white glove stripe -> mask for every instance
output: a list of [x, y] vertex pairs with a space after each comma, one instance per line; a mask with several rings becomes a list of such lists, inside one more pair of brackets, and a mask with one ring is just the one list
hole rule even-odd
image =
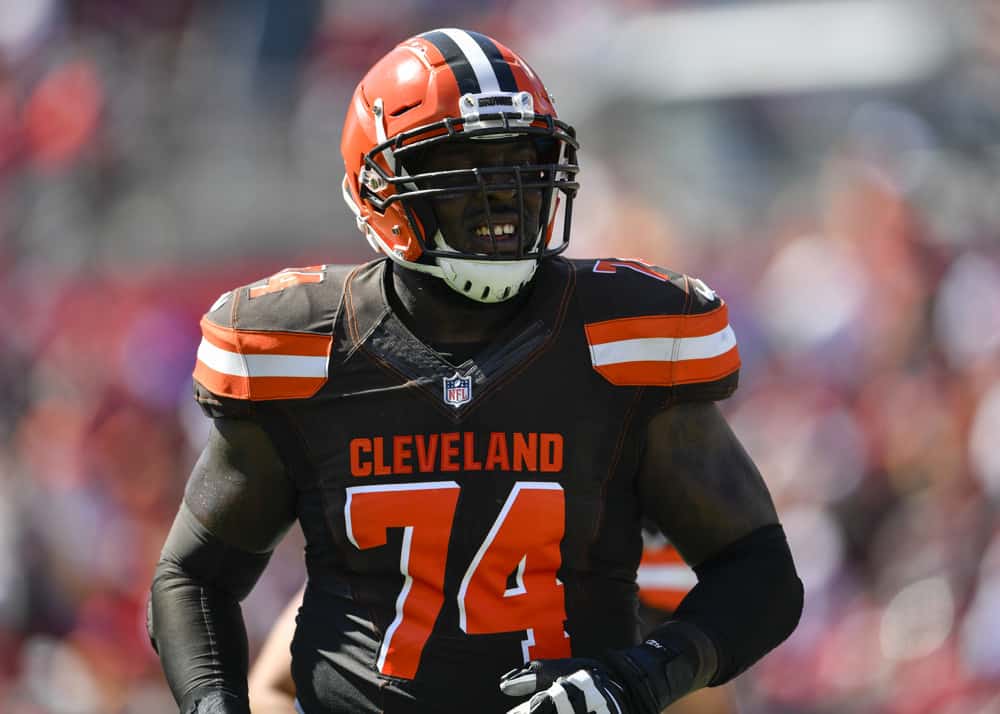
[[555, 705], [557, 714], [580, 714], [575, 712], [567, 693], [561, 683], [555, 683], [545, 692]]
[[590, 673], [586, 670], [580, 670], [567, 677], [567, 681], [577, 686], [584, 696], [587, 708], [587, 712], [592, 712], [595, 714], [610, 714], [606, 698], [597, 687]]

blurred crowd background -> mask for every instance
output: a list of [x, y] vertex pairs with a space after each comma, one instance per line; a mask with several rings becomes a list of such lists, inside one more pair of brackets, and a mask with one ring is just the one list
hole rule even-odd
[[[742, 387], [724, 408], [764, 474], [778, 503], [808, 593], [803, 620], [793, 637], [731, 687], [742, 714], [992, 714], [1000, 711], [1000, 314], [1000, 4], [991, 0], [890, 1], [444, 0], [0, 0], [0, 711], [12, 714], [149, 714], [174, 710], [142, 625], [151, 572], [207, 425], [189, 395], [199, 316], [222, 290], [292, 265], [368, 260], [370, 253], [339, 198], [339, 131], [350, 93], [368, 66], [402, 38], [438, 26], [461, 26], [494, 35], [528, 56], [581, 138], [582, 185], [570, 255], [641, 257], [703, 278], [728, 300], [744, 361]], [[254, 647], [303, 577], [300, 539], [287, 539], [244, 609]]]

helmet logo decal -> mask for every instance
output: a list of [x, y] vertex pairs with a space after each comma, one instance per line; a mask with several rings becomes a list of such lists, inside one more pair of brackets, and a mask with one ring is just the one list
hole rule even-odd
[[472, 397], [472, 380], [471, 376], [462, 376], [457, 371], [451, 378], [443, 377], [443, 396], [445, 403], [457, 408], [471, 401]]

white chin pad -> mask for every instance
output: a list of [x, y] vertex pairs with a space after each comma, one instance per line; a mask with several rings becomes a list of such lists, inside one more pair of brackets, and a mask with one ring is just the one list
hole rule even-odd
[[439, 257], [434, 260], [442, 270], [442, 277], [447, 284], [457, 292], [479, 302], [490, 303], [502, 302], [516, 295], [532, 278], [537, 267], [536, 259], [529, 259], [513, 261], [482, 261]]
[[[531, 280], [537, 267], [537, 261], [533, 258], [529, 259], [500, 261], [459, 259], [437, 257], [435, 261], [442, 271], [442, 279], [455, 291], [475, 301], [486, 303], [495, 303], [504, 301], [513, 297]], [[449, 252], [458, 252], [446, 243], [441, 233], [437, 232], [434, 237], [434, 243], [438, 249]]]

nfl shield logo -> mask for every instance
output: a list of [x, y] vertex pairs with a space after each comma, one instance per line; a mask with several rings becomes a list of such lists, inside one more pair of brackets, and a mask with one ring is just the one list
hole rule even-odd
[[450, 378], [443, 378], [443, 384], [444, 400], [447, 404], [458, 407], [470, 401], [472, 397], [472, 377], [461, 376], [457, 371], [454, 376]]

